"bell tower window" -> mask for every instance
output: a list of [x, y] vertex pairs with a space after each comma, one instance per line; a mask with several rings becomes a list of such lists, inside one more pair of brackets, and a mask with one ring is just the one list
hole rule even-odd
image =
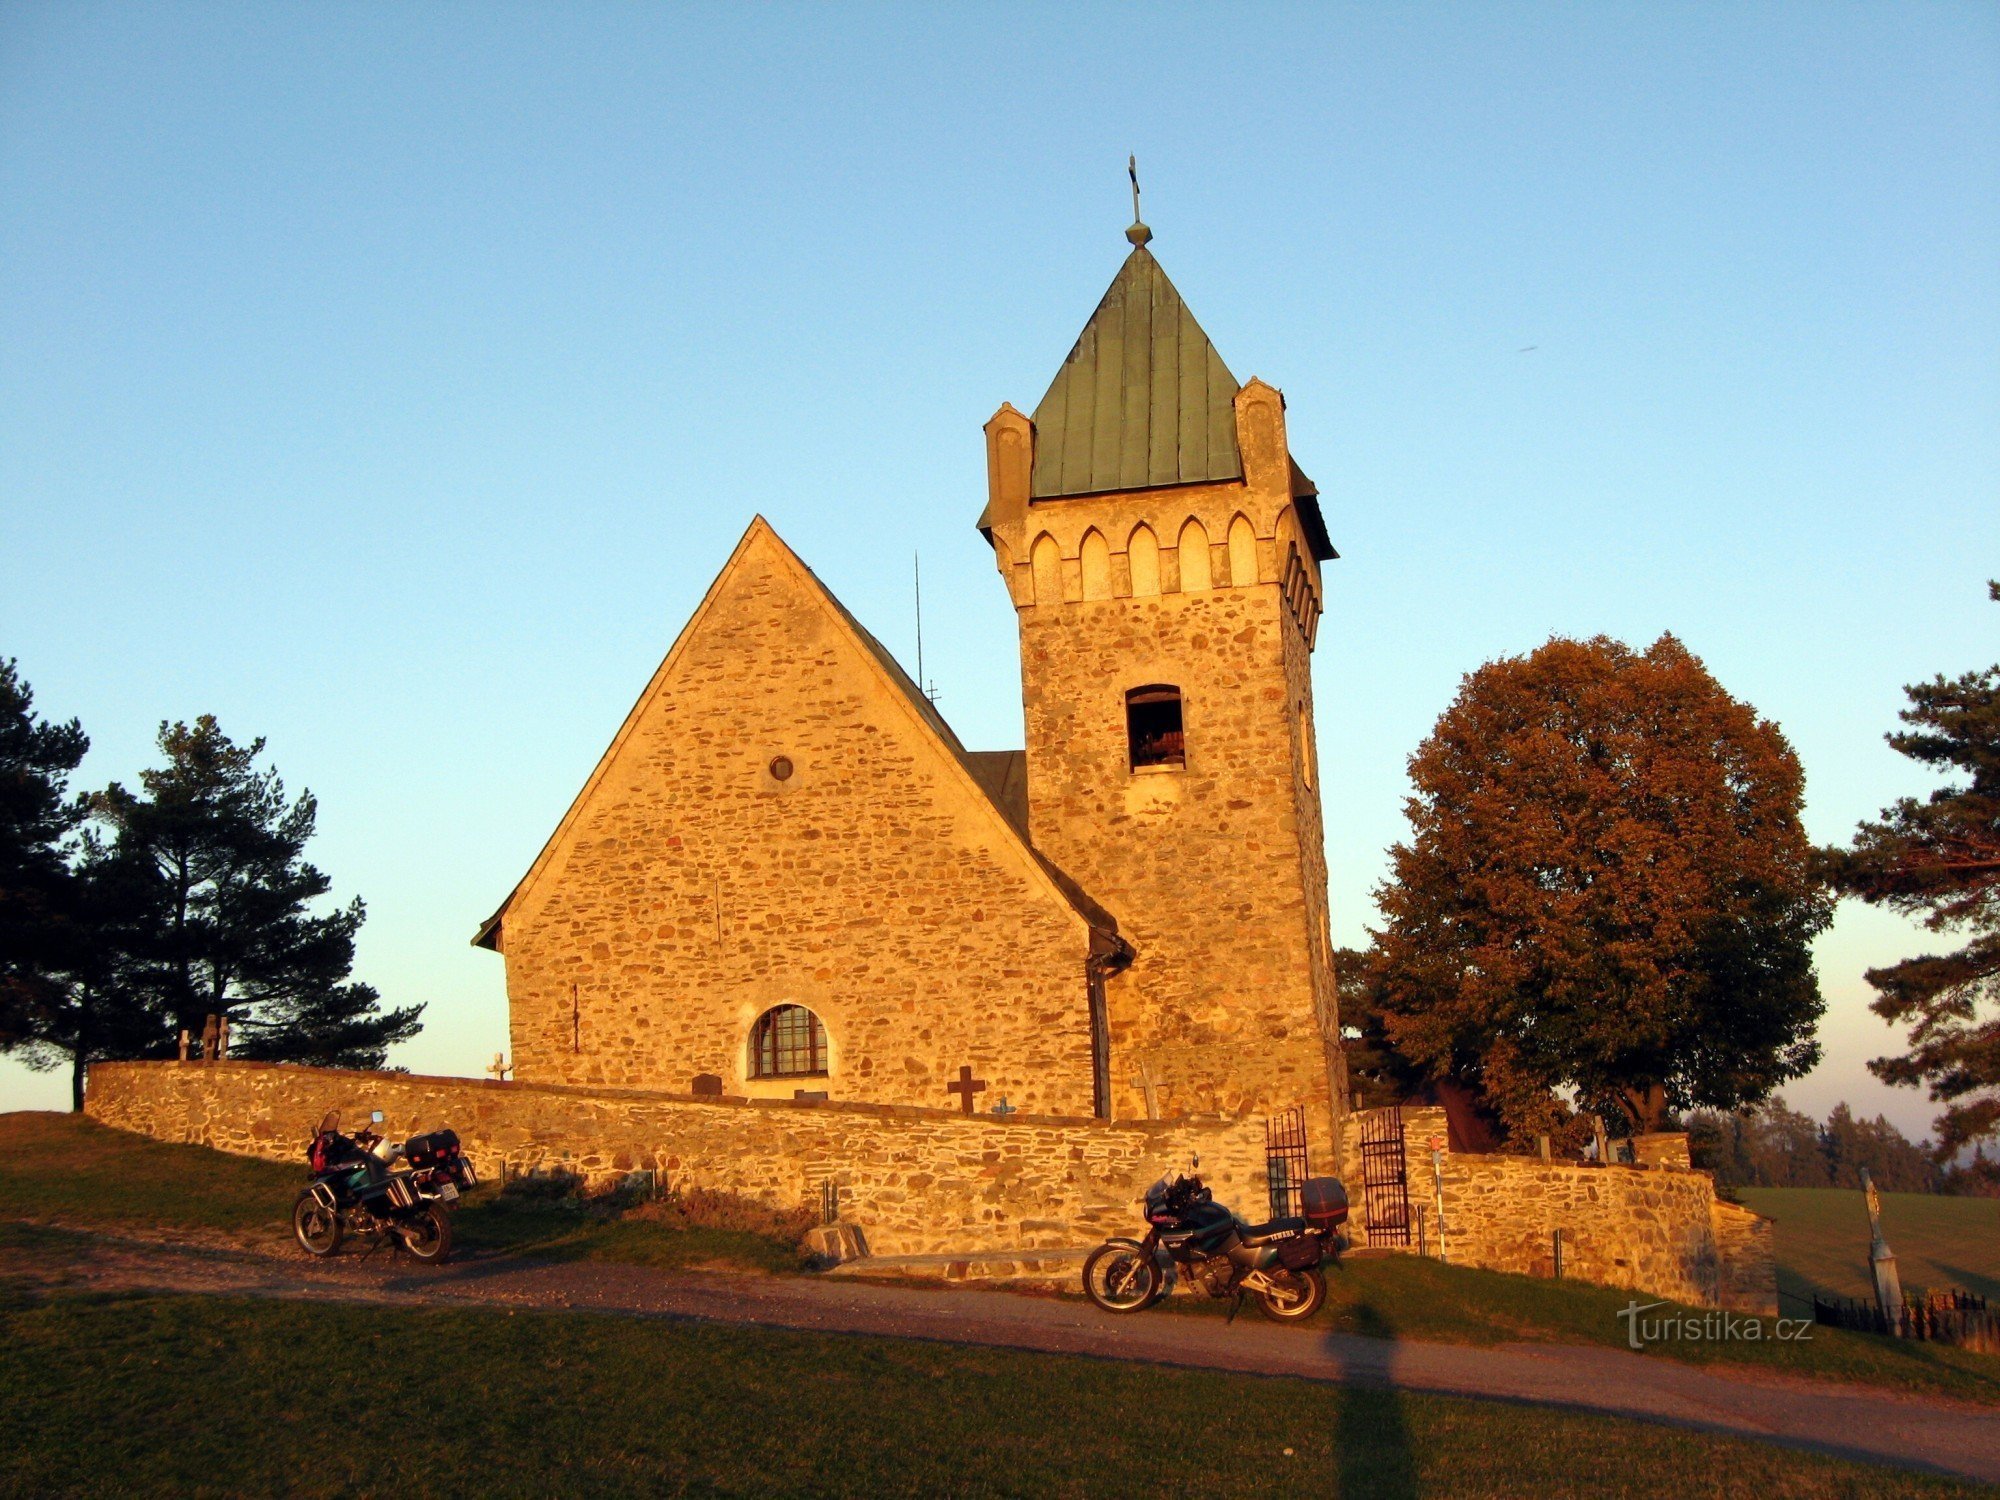
[[1181, 691], [1172, 685], [1149, 685], [1131, 690], [1125, 695], [1130, 766], [1134, 770], [1150, 767], [1184, 768], [1185, 758]]

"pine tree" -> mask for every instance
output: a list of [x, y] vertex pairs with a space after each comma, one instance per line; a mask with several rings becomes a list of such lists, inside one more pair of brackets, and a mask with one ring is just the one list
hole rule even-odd
[[[1905, 688], [1911, 705], [1898, 715], [1909, 728], [1885, 737], [1894, 750], [1952, 778], [1922, 801], [1906, 796], [1858, 829], [1852, 848], [1829, 852], [1834, 878], [1844, 892], [1920, 920], [1933, 933], [1966, 933], [1969, 940], [1954, 953], [1916, 957], [1866, 973], [1878, 995], [1871, 1008], [1887, 1021], [1908, 1026], [1909, 1052], [1871, 1062], [1871, 1070], [1892, 1085], [1928, 1085], [1930, 1099], [1948, 1106], [1934, 1123], [1940, 1156], [1951, 1157], [1970, 1144], [2000, 1140], [2000, 664], [1950, 680], [1941, 677]], [[1988, 593], [2000, 602], [2000, 581]]]
[[1563, 1126], [1561, 1091], [1640, 1130], [1658, 1128], [1670, 1108], [1752, 1103], [1818, 1061], [1813, 1029], [1823, 1005], [1808, 949], [1831, 915], [1799, 817], [1804, 776], [1779, 729], [1727, 694], [1678, 640], [1665, 635], [1642, 655], [1615, 641], [1555, 639], [1530, 655], [1490, 663], [1472, 675], [1412, 760], [1411, 841], [1391, 849], [1392, 878], [1376, 891], [1386, 927], [1375, 935], [1385, 1029], [1396, 1050], [1431, 1072], [1469, 1085], [1519, 1139]]
[[152, 920], [135, 947], [129, 981], [145, 990], [175, 1028], [199, 1036], [209, 1014], [230, 1018], [233, 1056], [344, 1067], [381, 1067], [389, 1045], [417, 1033], [422, 1006], [383, 1011], [373, 987], [351, 980], [355, 935], [366, 914], [360, 898], [330, 912], [311, 909], [331, 888], [329, 879], [303, 857], [316, 824], [317, 803], [309, 791], [289, 801], [276, 770], [257, 768], [263, 739], [239, 747], [222, 732], [211, 715], [192, 724], [162, 724], [159, 739], [166, 765], [142, 773], [140, 795], [115, 784], [96, 799], [95, 810], [116, 832], [113, 856], [125, 868], [143, 868], [149, 880]]
[[69, 896], [69, 856], [85, 809], [68, 793], [68, 781], [90, 744], [78, 721], [52, 725], [34, 714], [32, 688], [20, 677], [15, 660], [0, 660], [0, 1046], [22, 1046], [33, 1036], [37, 1017], [61, 982], [54, 971], [64, 943], [65, 909]]

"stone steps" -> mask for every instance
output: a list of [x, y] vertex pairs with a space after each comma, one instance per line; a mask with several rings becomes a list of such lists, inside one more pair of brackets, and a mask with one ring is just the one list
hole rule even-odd
[[841, 1261], [823, 1274], [832, 1277], [939, 1280], [951, 1282], [982, 1281], [1003, 1281], [1019, 1285], [1074, 1286], [1084, 1261], [1096, 1246], [1086, 1247], [889, 1256], [865, 1256]]

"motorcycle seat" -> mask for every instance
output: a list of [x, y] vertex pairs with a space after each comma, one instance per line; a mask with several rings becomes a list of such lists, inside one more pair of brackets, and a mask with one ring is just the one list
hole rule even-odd
[[1300, 1217], [1285, 1217], [1272, 1220], [1262, 1225], [1246, 1226], [1242, 1232], [1243, 1242], [1247, 1245], [1256, 1245], [1273, 1239], [1287, 1237], [1303, 1232], [1307, 1227], [1307, 1221]]

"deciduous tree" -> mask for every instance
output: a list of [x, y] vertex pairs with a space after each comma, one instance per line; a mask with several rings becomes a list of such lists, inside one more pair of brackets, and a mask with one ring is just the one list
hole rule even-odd
[[1567, 1093], [1585, 1108], [1621, 1111], [1634, 1129], [1656, 1128], [1671, 1107], [1752, 1103], [1817, 1062], [1814, 1026], [1823, 1006], [1808, 947], [1831, 915], [1800, 820], [1803, 772], [1779, 728], [1724, 691], [1680, 641], [1665, 635], [1643, 654], [1610, 639], [1555, 639], [1529, 655], [1492, 662], [1473, 674], [1410, 763], [1412, 839], [1391, 849], [1392, 875], [1376, 892], [1386, 926], [1375, 935], [1387, 1034], [1402, 1055], [1473, 1088], [1519, 1138], [1561, 1126]]
[[[1911, 705], [1898, 715], [1909, 728], [1885, 736], [1894, 750], [1949, 778], [1925, 799], [1905, 797], [1859, 828], [1851, 849], [1830, 852], [1835, 881], [1844, 892], [1915, 918], [1934, 933], [1964, 933], [1969, 940], [1953, 953], [1917, 956], [1866, 974], [1878, 995], [1871, 1008], [1888, 1021], [1908, 1026], [1908, 1053], [1871, 1062], [1871, 1069], [1891, 1084], [1928, 1086], [1931, 1099], [1947, 1106], [1934, 1125], [1941, 1154], [1951, 1156], [1969, 1145], [2000, 1140], [2000, 664], [1948, 680], [1942, 677], [1906, 688]], [[1989, 595], [2000, 602], [2000, 582], [1989, 584]]]

